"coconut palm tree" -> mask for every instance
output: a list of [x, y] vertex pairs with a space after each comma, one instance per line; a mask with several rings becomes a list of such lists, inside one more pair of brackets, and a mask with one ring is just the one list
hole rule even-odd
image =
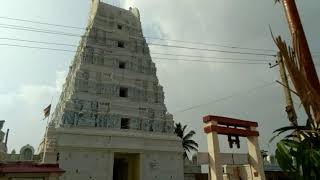
[[184, 125], [184, 126], [180, 123], [175, 123], [175, 131], [174, 131], [177, 136], [182, 139], [182, 145], [185, 151], [184, 154], [184, 158], [188, 157], [187, 156], [187, 153], [185, 152], [198, 151], [198, 143], [197, 143], [191, 138], [195, 135], [195, 131], [192, 130], [187, 133], [185, 131], [187, 127], [187, 125]]

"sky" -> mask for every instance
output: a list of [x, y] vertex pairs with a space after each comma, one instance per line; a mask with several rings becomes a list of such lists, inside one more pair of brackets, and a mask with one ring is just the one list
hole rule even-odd
[[[43, 109], [50, 103], [55, 105], [61, 92], [61, 88], [74, 55], [72, 52], [53, 51], [9, 46], [7, 44], [75, 50], [75, 47], [39, 44], [9, 40], [4, 38], [13, 38], [71, 44], [78, 45], [79, 37], [63, 36], [17, 30], [6, 28], [8, 24], [53, 30], [82, 35], [84, 30], [49, 26], [9, 20], [1, 17], [16, 18], [86, 28], [91, 0], [66, 1], [62, 0], [32, 0], [20, 0], [18, 1], [3, 1], [0, 7], [0, 118], [6, 121], [3, 130], [10, 129], [8, 146], [10, 151], [15, 148], [18, 152], [22, 146], [29, 144], [37, 148], [45, 131], [46, 121], [43, 121]], [[196, 134], [194, 138], [199, 144], [199, 151], [207, 151], [207, 140], [203, 130], [202, 117], [209, 114], [255, 121], [259, 122], [260, 140], [261, 149], [274, 153], [274, 143], [268, 143], [275, 129], [289, 124], [286, 115], [282, 87], [274, 82], [279, 78], [278, 67], [269, 68], [268, 64], [240, 64], [208, 63], [177, 61], [170, 61], [154, 59], [160, 84], [164, 87], [166, 104], [169, 112], [173, 114], [175, 121], [188, 125], [188, 130], [195, 130]], [[154, 37], [204, 43], [264, 49], [276, 49], [270, 34], [269, 25], [275, 35], [281, 35], [287, 42], [291, 41], [281, 4], [275, 4], [273, 0], [152, 0], [105, 0], [105, 2], [127, 9], [131, 6], [139, 8], [144, 35], [148, 37]], [[320, 17], [320, 2], [315, 0], [301, 1], [297, 3], [310, 47], [315, 56], [320, 54], [320, 26], [316, 18]], [[198, 51], [150, 46], [151, 53], [170, 53], [198, 56], [209, 56], [229, 58], [243, 58], [268, 61], [274, 63], [274, 57], [232, 54], [208, 51]], [[147, 42], [162, 43], [169, 45], [180, 45], [200, 48], [238, 51], [239, 49], [229, 49], [215, 46], [201, 45], [197, 43], [182, 44], [176, 42], [152, 40]], [[220, 143], [222, 152], [244, 152], [246, 148], [245, 139], [241, 139], [241, 149], [228, 149], [225, 137], [221, 137]], [[319, 74], [319, 55], [314, 60]], [[303, 109], [299, 107], [298, 112], [303, 123]], [[246, 52], [262, 52], [249, 50], [240, 50]], [[186, 58], [198, 60], [200, 58]], [[152, 57], [161, 57], [155, 54]]]

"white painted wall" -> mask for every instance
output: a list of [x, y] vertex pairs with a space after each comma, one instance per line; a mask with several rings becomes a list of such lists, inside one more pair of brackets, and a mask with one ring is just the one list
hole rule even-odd
[[183, 167], [183, 150], [181, 146], [181, 141], [174, 135], [169, 135], [143, 132], [139, 131], [133, 132], [132, 131], [128, 132], [120, 130], [110, 130], [91, 128], [84, 129], [76, 128], [57, 128], [55, 132], [56, 142], [54, 153], [59, 153], [59, 166], [67, 172], [59, 179], [66, 180], [86, 180], [91, 179], [102, 180], [112, 180], [114, 153], [124, 152], [125, 153], [136, 153], [140, 154], [140, 180], [184, 180]]

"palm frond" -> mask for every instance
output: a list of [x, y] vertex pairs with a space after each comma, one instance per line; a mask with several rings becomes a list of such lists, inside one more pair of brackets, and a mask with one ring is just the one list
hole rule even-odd
[[197, 143], [193, 140], [186, 140], [188, 141], [183, 141], [183, 145], [191, 145], [197, 147], [198, 147], [198, 143]]
[[198, 151], [197, 147], [195, 147], [191, 145], [187, 145], [183, 146], [186, 147], [186, 148], [194, 151]]
[[275, 38], [270, 27], [271, 34], [274, 41], [280, 51], [282, 57], [287, 70], [289, 74], [293, 84], [298, 94], [302, 104], [308, 117], [309, 123], [315, 122], [320, 123], [320, 93], [315, 90], [311, 85], [310, 82], [306, 79], [304, 66], [302, 65], [301, 44], [298, 37], [299, 35], [298, 33], [293, 35], [293, 48], [287, 45], [285, 41], [279, 36]]
[[188, 132], [183, 138], [183, 140], [189, 140], [190, 139], [196, 134], [195, 131], [191, 130], [193, 131]]
[[184, 125], [182, 128], [183, 135], [185, 132], [186, 127], [187, 129], [187, 125]]
[[277, 129], [272, 133], [281, 133], [291, 130], [301, 130], [306, 129], [306, 126], [284, 126], [286, 127], [282, 127]]
[[185, 151], [186, 152], [197, 151], [198, 149], [198, 143], [196, 143], [193, 139], [192, 141], [192, 137], [196, 134], [195, 131], [192, 130], [187, 133], [185, 133], [186, 129], [187, 129], [187, 125], [183, 125], [180, 123], [175, 123], [175, 131], [174, 131], [176, 135], [182, 139], [182, 145]]

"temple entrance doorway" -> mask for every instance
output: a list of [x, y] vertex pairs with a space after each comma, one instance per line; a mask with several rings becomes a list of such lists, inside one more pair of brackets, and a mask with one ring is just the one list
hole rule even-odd
[[139, 180], [140, 178], [140, 162], [139, 154], [129, 153], [115, 153], [114, 156], [113, 175], [113, 180]]

